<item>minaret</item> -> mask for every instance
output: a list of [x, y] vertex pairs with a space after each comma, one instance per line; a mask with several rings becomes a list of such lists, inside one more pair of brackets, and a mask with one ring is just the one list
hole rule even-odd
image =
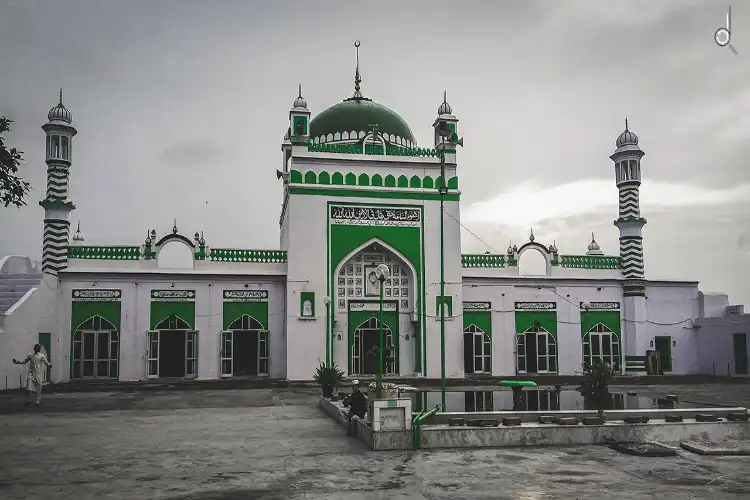
[[[455, 150], [455, 146], [450, 140], [452, 135], [457, 133], [457, 127], [458, 119], [453, 115], [451, 106], [447, 103], [447, 91], [444, 91], [443, 101], [437, 111], [438, 115], [433, 124], [434, 134], [434, 145], [437, 150], [443, 146], [448, 150]], [[448, 134], [444, 136], [446, 132], [440, 129], [441, 123], [448, 128]]]
[[292, 108], [289, 113], [290, 127], [290, 141], [292, 145], [308, 146], [310, 140], [309, 133], [310, 112], [307, 106], [306, 99], [302, 96], [301, 83], [298, 90], [298, 96], [295, 100]]
[[42, 269], [44, 273], [55, 275], [61, 270], [67, 268], [67, 250], [69, 238], [69, 214], [76, 206], [68, 200], [69, 180], [69, 170], [71, 165], [72, 151], [72, 139], [78, 131], [72, 126], [72, 114], [63, 106], [61, 88], [59, 103], [48, 112], [48, 121], [42, 128], [46, 134], [47, 189], [45, 199], [39, 202], [45, 212], [44, 219]]
[[610, 157], [615, 163], [616, 182], [619, 192], [619, 218], [613, 223], [620, 229], [620, 254], [622, 261], [623, 276], [631, 282], [625, 285], [625, 295], [645, 296], [645, 285], [642, 281], [644, 277], [644, 262], [642, 242], [642, 229], [647, 221], [640, 216], [639, 199], [639, 187], [641, 183], [641, 175], [640, 160], [645, 154], [638, 146], [638, 137], [628, 129], [627, 117], [625, 123], [625, 130], [617, 139], [616, 143], [617, 149]]
[[641, 217], [639, 203], [639, 187], [641, 183], [641, 173], [640, 162], [645, 153], [638, 147], [638, 137], [629, 129], [626, 117], [625, 130], [616, 140], [616, 151], [609, 157], [615, 164], [616, 183], [619, 191], [619, 217], [614, 223], [620, 231], [620, 256], [622, 260], [623, 286], [623, 336], [625, 356], [625, 369], [628, 374], [641, 374], [645, 372], [645, 357], [648, 346], [648, 333], [646, 329], [646, 283], [644, 279], [644, 262], [642, 240], [642, 229], [647, 221]]

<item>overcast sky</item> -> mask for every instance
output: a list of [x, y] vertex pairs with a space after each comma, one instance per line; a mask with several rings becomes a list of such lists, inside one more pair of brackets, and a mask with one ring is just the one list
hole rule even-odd
[[70, 194], [78, 209], [72, 213], [73, 227], [79, 219], [88, 244], [140, 244], [149, 228], [167, 232], [176, 216], [179, 228], [189, 234], [203, 230], [209, 246], [277, 249], [281, 188], [274, 171], [281, 166], [280, 143], [288, 125], [288, 113], [300, 82], [313, 115], [351, 95], [354, 66], [353, 40], [361, 40], [362, 93], [397, 111], [411, 126], [421, 146], [431, 143], [431, 126], [445, 88], [467, 145], [459, 154], [463, 221], [481, 240], [464, 231], [463, 252], [505, 251], [509, 241], [524, 243], [532, 225], [538, 242], [556, 243], [562, 254], [584, 254], [593, 231], [605, 254], [618, 253], [617, 194], [610, 155], [627, 116], [646, 154], [641, 167], [646, 277], [701, 281], [701, 290], [728, 292], [731, 302], [750, 304], [750, 89], [750, 2], [733, 2], [732, 41], [740, 55], [715, 45], [712, 33], [726, 21], [726, 4], [713, 0], [416, 1], [391, 2], [291, 1], [0, 0], [0, 114], [16, 121], [9, 142], [26, 153], [21, 173], [34, 185], [26, 209], [0, 208], [0, 254], [40, 255], [43, 210], [37, 204], [45, 192], [44, 135], [40, 128], [61, 87], [79, 133], [75, 139]]

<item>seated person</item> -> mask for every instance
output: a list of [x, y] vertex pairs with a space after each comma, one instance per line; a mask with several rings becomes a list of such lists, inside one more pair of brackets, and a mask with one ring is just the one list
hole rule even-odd
[[347, 414], [348, 431], [347, 434], [352, 435], [352, 427], [351, 422], [353, 417], [356, 416], [361, 419], [364, 418], [367, 408], [367, 398], [360, 390], [359, 381], [355, 379], [352, 383], [352, 394], [344, 398], [343, 405], [349, 407]]

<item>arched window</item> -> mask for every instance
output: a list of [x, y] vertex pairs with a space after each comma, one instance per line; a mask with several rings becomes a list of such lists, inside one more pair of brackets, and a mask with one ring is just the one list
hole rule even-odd
[[[354, 332], [354, 338], [352, 347], [353, 367], [353, 374], [359, 375], [372, 374], [377, 374], [377, 368], [379, 360], [379, 346], [380, 324], [378, 318], [372, 317], [359, 325]], [[393, 332], [389, 326], [383, 323], [383, 343], [384, 347], [383, 360], [383, 374], [390, 374], [395, 373], [395, 352], [393, 340]]]
[[119, 358], [119, 334], [115, 326], [101, 316], [95, 315], [80, 325], [73, 334], [72, 343], [72, 356], [71, 379], [100, 378], [118, 378], [119, 370], [118, 362]]
[[464, 360], [466, 373], [491, 374], [491, 358], [492, 344], [490, 336], [480, 328], [473, 324], [464, 327]]
[[175, 315], [171, 315], [164, 319], [157, 324], [154, 330], [192, 330], [188, 323], [181, 318]]
[[621, 355], [619, 339], [616, 334], [602, 323], [597, 323], [590, 331], [586, 333], [583, 339], [583, 357], [584, 363], [592, 364], [594, 359], [599, 359], [611, 365], [619, 373], [621, 364], [620, 359]]
[[519, 373], [555, 373], [558, 371], [557, 362], [557, 351], [555, 338], [541, 326], [534, 325], [522, 333], [516, 335], [517, 339], [517, 369]]
[[248, 315], [242, 315], [241, 317], [232, 322], [229, 326], [228, 330], [264, 330], [264, 329], [260, 322], [254, 318]]

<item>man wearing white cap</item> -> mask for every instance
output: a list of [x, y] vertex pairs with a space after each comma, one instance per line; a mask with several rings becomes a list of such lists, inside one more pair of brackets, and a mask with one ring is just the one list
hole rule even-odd
[[343, 402], [344, 406], [349, 406], [349, 409], [347, 413], [348, 429], [347, 435], [352, 435], [352, 427], [351, 422], [353, 417], [356, 416], [361, 419], [365, 417], [367, 406], [367, 398], [360, 390], [360, 385], [358, 380], [352, 380], [352, 394], [346, 397]]

